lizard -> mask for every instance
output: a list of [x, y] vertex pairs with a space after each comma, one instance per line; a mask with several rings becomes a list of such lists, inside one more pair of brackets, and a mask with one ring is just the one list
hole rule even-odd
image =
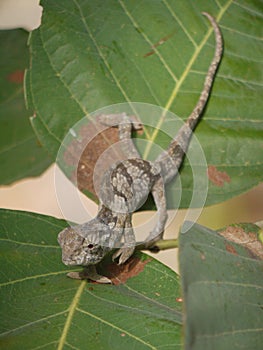
[[157, 209], [158, 219], [157, 223], [144, 242], [146, 248], [150, 248], [154, 243], [163, 238], [167, 216], [165, 190], [165, 184], [175, 178], [183, 161], [190, 142], [191, 136], [203, 113], [210, 95], [216, 73], [222, 57], [223, 49], [223, 38], [217, 22], [210, 14], [203, 12], [202, 14], [207, 17], [213, 28], [216, 42], [214, 55], [205, 78], [203, 89], [193, 110], [166, 150], [161, 153], [154, 162], [142, 159], [133, 142], [131, 136], [132, 129], [138, 130], [143, 127], [136, 118], [125, 113], [106, 115], [101, 114], [98, 118], [99, 122], [111, 127], [118, 127], [119, 138], [122, 144], [122, 148], [127, 159], [117, 162], [106, 171], [101, 182], [99, 198], [100, 202], [97, 216], [86, 223], [66, 228], [58, 234], [58, 241], [62, 249], [62, 262], [68, 266], [84, 266], [87, 270], [87, 277], [100, 283], [111, 283], [108, 278], [97, 274], [96, 266], [109, 252], [116, 250], [112, 256], [113, 260], [118, 259], [119, 264], [125, 263], [134, 252], [136, 244], [132, 223], [132, 215], [142, 204], [151, 192]]

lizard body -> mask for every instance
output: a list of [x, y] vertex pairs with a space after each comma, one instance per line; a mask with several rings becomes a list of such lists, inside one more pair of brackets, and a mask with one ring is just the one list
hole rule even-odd
[[[194, 109], [171, 143], [166, 151], [162, 152], [154, 162], [143, 160], [132, 142], [131, 135], [132, 128], [137, 129], [142, 128], [136, 119], [125, 114], [99, 115], [99, 121], [105, 125], [118, 127], [120, 140], [127, 159], [116, 163], [104, 174], [101, 184], [99, 197], [100, 204], [97, 216], [89, 222], [64, 229], [57, 238], [62, 249], [62, 262], [67, 265], [79, 265], [93, 267], [103, 259], [106, 254], [114, 249], [119, 248], [113, 255], [113, 259], [119, 258], [119, 264], [124, 263], [133, 253], [136, 243], [131, 221], [133, 212], [141, 206], [147, 198], [151, 191], [157, 208], [158, 222], [144, 242], [149, 247], [162, 238], [167, 218], [165, 192], [164, 185], [176, 176], [182, 163], [190, 141], [192, 133], [200, 118], [208, 100], [214, 78], [222, 56], [223, 45], [222, 38], [219, 28], [214, 18], [206, 13], [202, 13], [208, 18], [212, 25], [215, 33], [216, 45], [214, 56], [209, 68], [200, 97]], [[94, 279], [100, 281], [98, 274]]]

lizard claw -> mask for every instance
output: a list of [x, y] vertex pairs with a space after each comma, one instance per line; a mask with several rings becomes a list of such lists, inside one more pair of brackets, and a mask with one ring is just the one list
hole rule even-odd
[[113, 261], [117, 259], [119, 256], [118, 265], [125, 263], [133, 253], [134, 251], [134, 247], [129, 247], [131, 248], [121, 248], [119, 249], [113, 254], [112, 259]]

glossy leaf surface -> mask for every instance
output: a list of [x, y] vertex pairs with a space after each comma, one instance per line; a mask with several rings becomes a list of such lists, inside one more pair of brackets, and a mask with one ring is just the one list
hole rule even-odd
[[2, 210], [0, 214], [1, 253], [0, 292], [1, 315], [0, 320], [0, 347], [8, 349], [31, 349], [35, 348], [58, 349], [108, 349], [161, 348], [164, 344], [167, 349], [181, 349], [181, 326], [182, 320], [181, 303], [176, 301], [180, 294], [179, 279], [175, 273], [160, 263], [142, 254], [137, 255], [137, 266], [142, 265], [141, 271], [129, 276], [125, 284], [113, 285], [98, 285], [68, 278], [66, 274], [71, 270], [61, 263], [61, 251], [57, 241], [57, 235], [66, 225], [65, 221], [45, 216], [25, 212]]
[[[262, 346], [263, 318], [262, 312], [263, 280], [263, 261], [247, 248], [247, 239], [245, 245], [239, 245], [220, 236], [215, 232], [196, 224], [188, 231], [180, 235], [179, 248], [180, 254], [179, 258], [186, 315], [185, 322], [186, 349], [196, 350], [225, 349], [248, 349], [260, 350]], [[255, 225], [245, 225], [234, 234], [247, 231], [249, 236], [256, 236]], [[261, 257], [263, 253], [263, 246], [261, 242]]]
[[[215, 17], [221, 28], [224, 39], [224, 55], [206, 111], [196, 133], [205, 154], [208, 166], [209, 189], [206, 204], [220, 202], [245, 191], [262, 181], [262, 142], [263, 132], [262, 109], [262, 56], [263, 52], [261, 7], [259, 2], [225, 0], [221, 1], [143, 1], [136, 4], [132, 1], [90, 1], [86, 0], [61, 2], [43, 0], [41, 3], [44, 9], [41, 27], [32, 34], [30, 42], [32, 63], [27, 78], [27, 93], [30, 104], [37, 113], [33, 125], [41, 141], [51, 152], [55, 160], [61, 142], [71, 127], [86, 115], [108, 105], [138, 101], [164, 107], [184, 119], [191, 113], [200, 94], [206, 73], [212, 58], [215, 44], [212, 28], [207, 19], [201, 15], [203, 10]], [[169, 187], [168, 194], [172, 191], [179, 196], [179, 187], [183, 188], [180, 207], [188, 207], [192, 197], [194, 171], [198, 179], [206, 176], [206, 165], [195, 163], [204, 171], [192, 170], [193, 161], [186, 160], [181, 172], [181, 182], [175, 182]], [[146, 148], [140, 147], [143, 157], [148, 156], [152, 143], [165, 147], [167, 143], [161, 130], [169, 129], [169, 120], [164, 116], [157, 115], [151, 118], [156, 129], [145, 126], [142, 137], [151, 143]], [[169, 207], [175, 207], [173, 201], [168, 200]], [[207, 191], [199, 186], [199, 192]]]

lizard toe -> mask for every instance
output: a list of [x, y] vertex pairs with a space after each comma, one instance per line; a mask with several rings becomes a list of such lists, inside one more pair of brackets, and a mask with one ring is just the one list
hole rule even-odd
[[119, 249], [113, 254], [112, 259], [114, 262], [118, 257], [118, 263], [119, 265], [125, 263], [133, 253], [134, 251], [134, 247], [130, 247], [128, 248], [121, 248]]

